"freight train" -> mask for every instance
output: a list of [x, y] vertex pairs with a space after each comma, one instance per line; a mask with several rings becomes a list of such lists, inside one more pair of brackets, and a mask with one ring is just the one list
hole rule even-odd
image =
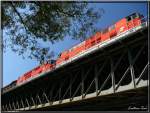
[[62, 64], [63, 62], [67, 61], [72, 58], [75, 57], [82, 52], [83, 52], [98, 44], [99, 44], [116, 37], [117, 36], [135, 27], [139, 26], [144, 22], [145, 22], [143, 15], [142, 15], [139, 13], [134, 13], [118, 21], [114, 24], [110, 26], [103, 30], [96, 33], [92, 36], [88, 38], [82, 42], [80, 44], [76, 45], [68, 50], [63, 51], [58, 57], [56, 60], [52, 60], [49, 62], [47, 62], [37, 67], [21, 76], [16, 80], [14, 81], [10, 84], [3, 88], [5, 89], [9, 89], [24, 83], [31, 80], [33, 78], [35, 78], [39, 76], [43, 73], [47, 71], [49, 71], [53, 70], [58, 66]]

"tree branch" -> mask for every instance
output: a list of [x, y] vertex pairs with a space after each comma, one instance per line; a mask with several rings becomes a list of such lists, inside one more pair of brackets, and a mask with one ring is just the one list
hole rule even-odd
[[24, 26], [26, 30], [27, 32], [28, 30], [28, 28], [24, 22], [22, 17], [18, 11], [17, 10], [12, 1], [11, 3], [10, 3], [12, 7], [18, 16], [21, 22]]

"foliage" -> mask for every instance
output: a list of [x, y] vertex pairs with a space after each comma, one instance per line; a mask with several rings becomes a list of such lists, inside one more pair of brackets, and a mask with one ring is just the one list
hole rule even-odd
[[44, 44], [40, 44], [40, 42], [45, 42], [56, 43], [56, 42], [64, 39], [64, 37], [69, 36], [74, 39], [78, 39], [83, 40], [90, 35], [90, 34], [95, 32], [97, 30], [93, 27], [97, 21], [101, 17], [104, 12], [103, 9], [95, 10], [92, 8], [90, 8], [87, 2], [55, 2], [57, 1], [42, 2], [38, 1], [34, 2], [27, 2], [22, 1], [18, 2], [8, 2], [4, 1], [6, 2], [2, 2], [1, 6], [2, 14], [1, 12], [2, 18], [2, 29], [6, 35], [7, 37], [8, 38], [4, 38], [4, 47], [11, 47], [12, 50], [20, 55], [24, 56], [25, 55], [32, 59], [36, 59], [42, 62], [45, 60], [50, 59], [54, 55], [52, 50], [50, 50], [50, 47], [45, 47]]

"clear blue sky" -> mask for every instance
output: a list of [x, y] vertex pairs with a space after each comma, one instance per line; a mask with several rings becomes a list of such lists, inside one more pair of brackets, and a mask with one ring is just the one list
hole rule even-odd
[[[101, 19], [98, 21], [97, 26], [99, 28], [103, 28], [122, 18], [131, 14], [134, 12], [138, 12], [144, 15], [147, 15], [147, 3], [90, 3], [90, 7], [98, 8], [102, 8], [106, 11], [105, 12]], [[25, 58], [27, 59], [22, 59], [22, 57], [17, 55], [17, 54], [12, 52], [11, 50], [7, 49], [6, 53], [3, 54], [3, 86], [4, 86], [8, 84], [12, 81], [17, 79], [17, 78], [38, 65], [38, 61]], [[50, 44], [52, 50], [57, 54], [66, 49], [79, 42], [80, 41], [69, 39], [71, 38], [67, 37], [63, 40], [65, 41], [58, 42], [53, 45]], [[6, 37], [8, 36], [3, 36]]]

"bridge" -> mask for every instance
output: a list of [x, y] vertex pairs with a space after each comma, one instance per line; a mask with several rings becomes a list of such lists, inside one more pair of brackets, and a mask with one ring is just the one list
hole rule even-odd
[[148, 91], [149, 81], [148, 74], [149, 70], [148, 51], [148, 27], [147, 23], [143, 23], [142, 25], [127, 31], [113, 38], [95, 46], [83, 52], [76, 57], [69, 60], [65, 62], [52, 71], [48, 71], [42, 74], [36, 78], [33, 78], [25, 83], [8, 90], [2, 90], [2, 111], [38, 110], [108, 110], [132, 110], [133, 107], [136, 107], [141, 110], [148, 110]]

